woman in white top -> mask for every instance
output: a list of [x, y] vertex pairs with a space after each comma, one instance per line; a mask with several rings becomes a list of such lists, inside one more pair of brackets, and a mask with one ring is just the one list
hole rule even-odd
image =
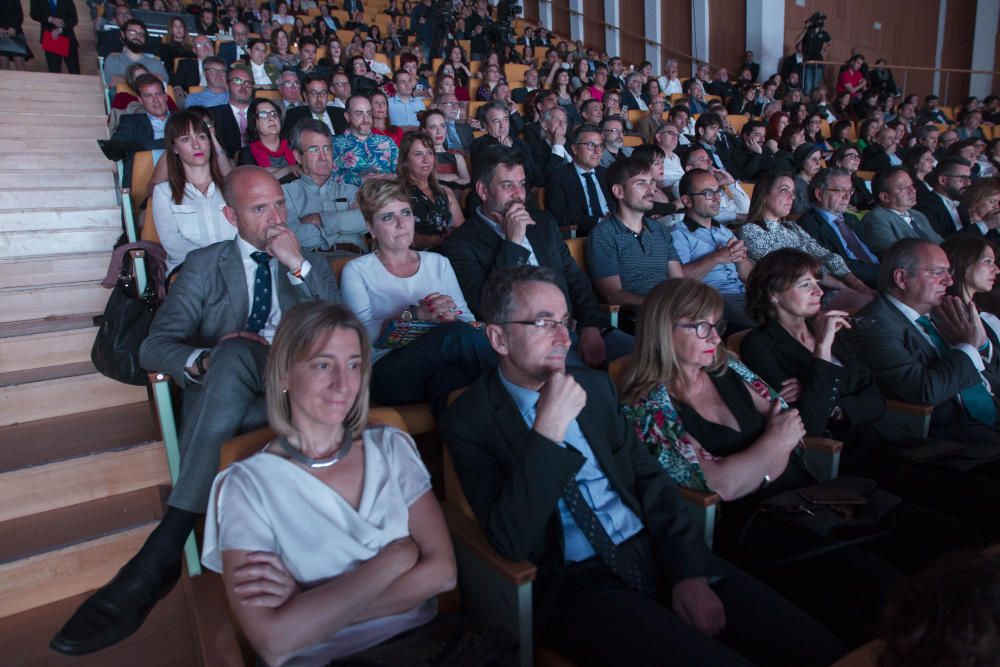
[[261, 88], [272, 88], [276, 86], [279, 74], [279, 70], [273, 65], [266, 62], [267, 52], [267, 46], [266, 41], [251, 39], [248, 44], [247, 62], [250, 68], [253, 79], [253, 83], [254, 89]]
[[[996, 308], [996, 299], [991, 296], [998, 272], [996, 250], [995, 245], [984, 237], [974, 233], [958, 233], [948, 237], [941, 246], [947, 255], [952, 272], [952, 283], [947, 289], [948, 294], [959, 297], [967, 306], [977, 300], [979, 306]], [[1000, 318], [990, 312], [981, 311], [979, 314], [989, 339], [995, 347], [994, 354], [1000, 353]]]
[[[365, 218], [377, 246], [374, 252], [349, 262], [343, 270], [341, 285], [344, 302], [364, 324], [373, 342], [372, 397], [379, 404], [392, 405], [430, 401], [436, 415], [446, 407], [449, 393], [468, 384], [496, 364], [496, 357], [483, 331], [473, 325], [474, 319], [448, 259], [437, 253], [411, 250], [415, 232], [415, 220], [408, 195], [399, 183], [382, 179], [368, 179], [357, 192], [358, 206]], [[406, 332], [415, 333], [422, 329], [427, 330], [409, 343], [399, 340]]]
[[201, 115], [193, 111], [180, 111], [169, 118], [164, 131], [167, 180], [155, 185], [152, 196], [153, 218], [160, 241], [167, 253], [167, 272], [172, 271], [183, 262], [190, 251], [236, 237], [236, 228], [227, 221], [222, 211], [225, 204], [222, 196], [223, 174], [219, 168], [211, 132]]
[[673, 59], [668, 59], [664, 65], [664, 74], [658, 77], [658, 81], [661, 90], [666, 99], [669, 99], [671, 95], [683, 93], [682, 84], [679, 78], [679, 68], [677, 60]]
[[[344, 307], [317, 301], [299, 305], [285, 313], [272, 344], [265, 379], [269, 423], [278, 435], [262, 451], [222, 471], [214, 481], [207, 512], [203, 556], [205, 566], [222, 574], [229, 606], [254, 649], [268, 665], [323, 665], [383, 643], [414, 639], [397, 635], [414, 629], [425, 637], [437, 612], [436, 595], [455, 587], [456, 573], [452, 544], [427, 472], [409, 435], [387, 426], [367, 427], [368, 407], [369, 349], [365, 327]], [[431, 646], [409, 645], [418, 654]]]

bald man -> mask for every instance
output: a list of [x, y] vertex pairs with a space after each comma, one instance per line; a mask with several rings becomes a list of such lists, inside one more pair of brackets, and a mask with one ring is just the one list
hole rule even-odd
[[317, 299], [339, 304], [340, 294], [326, 261], [321, 256], [302, 251], [295, 235], [286, 225], [285, 195], [278, 181], [263, 168], [245, 165], [230, 172], [223, 189], [225, 218], [237, 229], [237, 237], [191, 252], [157, 315], [140, 350], [140, 361], [146, 370], [167, 372], [183, 391], [183, 415], [180, 439], [181, 465], [166, 514], [141, 549], [110, 582], [86, 600], [51, 642], [52, 649], [68, 655], [82, 655], [110, 646], [135, 632], [158, 600], [166, 595], [179, 578], [184, 541], [207, 506], [211, 484], [217, 471], [222, 443], [236, 435], [266, 425], [263, 374], [270, 344], [283, 313], [299, 303]]

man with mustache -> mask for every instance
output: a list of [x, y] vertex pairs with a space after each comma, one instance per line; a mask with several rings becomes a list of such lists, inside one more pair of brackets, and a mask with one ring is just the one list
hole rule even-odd
[[168, 80], [168, 74], [164, 65], [160, 59], [145, 52], [147, 32], [146, 26], [141, 20], [131, 19], [121, 29], [122, 52], [113, 53], [105, 58], [103, 67], [105, 78], [109, 87], [114, 88], [117, 84], [126, 83], [125, 76], [125, 71], [129, 65], [135, 62], [139, 62], [151, 73], [165, 82]]

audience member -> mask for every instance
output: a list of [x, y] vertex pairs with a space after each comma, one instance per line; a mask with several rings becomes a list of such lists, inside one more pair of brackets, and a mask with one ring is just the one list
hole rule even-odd
[[103, 67], [104, 78], [110, 88], [125, 82], [125, 71], [128, 65], [135, 62], [141, 62], [150, 74], [154, 75], [165, 83], [169, 77], [163, 63], [157, 57], [144, 52], [146, 43], [147, 32], [145, 24], [141, 21], [136, 19], [130, 19], [122, 30], [122, 39], [123, 47], [121, 52], [108, 55], [104, 60]]
[[[680, 158], [676, 152], [680, 135], [679, 131], [672, 124], [664, 123], [658, 127], [655, 137], [655, 144], [663, 151], [664, 179], [660, 185], [660, 189], [673, 190], [684, 174], [684, 170]], [[607, 137], [604, 142], [607, 143]]]
[[295, 71], [287, 70], [281, 73], [278, 78], [277, 87], [279, 93], [281, 97], [281, 110], [286, 113], [293, 108], [300, 107], [304, 105], [302, 93], [302, 83]]
[[810, 198], [809, 185], [812, 179], [821, 168], [821, 160], [822, 154], [820, 148], [814, 144], [807, 143], [799, 146], [793, 154], [793, 162], [795, 169], [795, 196], [790, 214], [796, 218], [808, 209], [810, 205]]
[[367, 98], [357, 95], [352, 95], [347, 104], [346, 112], [347, 128], [343, 134], [336, 135], [333, 140], [334, 162], [339, 178], [352, 185], [360, 186], [364, 178], [371, 175], [395, 173], [398, 159], [398, 148], [391, 138], [372, 133], [373, 120], [372, 105]]
[[[656, 664], [667, 654], [686, 664], [827, 664], [845, 650], [828, 632], [762, 585], [712, 555], [693, 526], [671, 482], [623, 420], [608, 377], [585, 369], [568, 369], [566, 359], [574, 316], [555, 273], [543, 267], [522, 266], [492, 275], [484, 293], [483, 306], [489, 340], [500, 358], [500, 369], [477, 380], [449, 409], [441, 427], [461, 485], [491, 545], [505, 558], [531, 560], [538, 568], [532, 602], [543, 640], [573, 662]], [[603, 465], [614, 454], [615, 466]], [[768, 609], [766, 621], [756, 610]]]
[[[441, 93], [435, 97], [433, 108], [439, 109], [445, 117], [447, 146], [448, 150], [463, 151], [470, 151], [475, 137], [473, 129], [468, 123], [461, 120], [462, 106], [456, 97], [454, 93]], [[482, 128], [488, 131], [488, 127]]]
[[[475, 317], [464, 300], [455, 272], [446, 258], [436, 253], [412, 250], [414, 235], [414, 218], [406, 192], [400, 185], [385, 179], [368, 179], [358, 192], [358, 204], [379, 251], [348, 262], [344, 268], [342, 283], [345, 303], [358, 317], [368, 331], [372, 346], [371, 398], [384, 406], [429, 401], [436, 415], [446, 407], [450, 392], [466, 386], [496, 364], [496, 358], [482, 330], [473, 325]], [[418, 326], [424, 329], [422, 333], [407, 330]]]
[[142, 106], [142, 112], [120, 115], [116, 129], [110, 140], [113, 145], [121, 146], [126, 156], [124, 160], [124, 177], [126, 187], [131, 185], [132, 160], [135, 152], [149, 150], [159, 150], [164, 148], [164, 133], [167, 120], [170, 112], [167, 103], [168, 97], [162, 80], [152, 74], [144, 74], [136, 79], [137, 92]]
[[741, 139], [732, 152], [730, 158], [734, 174], [744, 181], [756, 181], [762, 174], [775, 169], [774, 152], [766, 146], [766, 124], [756, 120], [749, 120], [744, 124], [740, 134]]
[[223, 59], [215, 56], [208, 56], [202, 62], [202, 68], [206, 84], [204, 90], [189, 94], [185, 99], [184, 103], [185, 107], [201, 106], [208, 108], [227, 104], [229, 100], [229, 93], [226, 80], [227, 74], [227, 69]]
[[464, 156], [461, 151], [446, 148], [447, 136], [447, 123], [444, 113], [438, 109], [430, 109], [422, 114], [420, 127], [433, 139], [436, 162], [436, 177], [438, 181], [453, 188], [463, 188], [469, 185], [470, 179], [468, 167]]
[[298, 177], [300, 173], [300, 168], [286, 139], [281, 137], [281, 111], [276, 101], [266, 98], [257, 98], [252, 101], [248, 110], [248, 125], [247, 132], [249, 145], [240, 150], [237, 159], [237, 165], [256, 165], [264, 168], [282, 183], [286, 183]]
[[231, 32], [232, 40], [220, 43], [218, 51], [218, 56], [224, 60], [227, 67], [230, 67], [238, 61], [242, 61], [247, 58], [248, 48], [249, 29], [245, 22], [238, 22], [231, 25]]
[[703, 146], [699, 145], [691, 147], [682, 159], [685, 172], [695, 169], [702, 169], [710, 172], [716, 177], [722, 190], [719, 211], [713, 218], [720, 223], [728, 223], [744, 220], [751, 206], [751, 201], [744, 190], [726, 170], [716, 168], [711, 159], [707, 150]]
[[372, 134], [387, 137], [391, 139], [398, 149], [401, 143], [404, 132], [404, 129], [391, 123], [389, 116], [389, 110], [388, 97], [380, 90], [375, 90], [368, 97], [371, 104], [372, 112], [372, 125], [371, 130]]
[[656, 95], [649, 100], [648, 105], [649, 110], [647, 114], [641, 118], [635, 123], [633, 134], [640, 137], [644, 143], [653, 143], [656, 132], [660, 126], [664, 123], [664, 101], [662, 96]]
[[229, 103], [209, 108], [216, 134], [228, 157], [234, 158], [242, 148], [248, 145], [247, 131], [248, 127], [248, 108], [253, 96], [253, 80], [248, 66], [236, 65], [230, 71], [227, 79], [229, 96]]
[[51, 645], [62, 654], [79, 655], [112, 645], [135, 632], [158, 600], [165, 596], [180, 576], [183, 545], [206, 507], [222, 444], [240, 432], [263, 426], [264, 369], [270, 344], [283, 314], [297, 303], [313, 300], [339, 302], [338, 290], [324, 258], [302, 252], [294, 234], [285, 226], [284, 195], [277, 180], [261, 168], [245, 166], [232, 171], [223, 188], [225, 218], [237, 229], [237, 238], [189, 252], [183, 269], [157, 313], [139, 354], [144, 368], [168, 373], [184, 392], [180, 439], [181, 461], [166, 513], [140, 550], [109, 583], [88, 598], [56, 636]]
[[932, 149], [926, 146], [917, 144], [907, 150], [901, 164], [911, 176], [917, 191], [918, 207], [925, 195], [933, 191], [931, 186], [927, 181], [936, 164]]
[[311, 250], [327, 250], [359, 254], [368, 250], [364, 238], [367, 228], [356, 201], [357, 187], [341, 179], [339, 174], [333, 172], [334, 159], [332, 154], [331, 135], [326, 125], [313, 119], [304, 119], [297, 124], [288, 139], [301, 173], [299, 178], [283, 186], [286, 198], [287, 226], [294, 232], [302, 247]]
[[280, 69], [267, 60], [267, 43], [261, 39], [251, 39], [248, 43], [248, 50], [245, 61], [245, 66], [251, 75], [251, 82], [254, 89], [271, 89], [276, 86], [280, 73]]
[[419, 125], [418, 113], [423, 111], [425, 107], [422, 101], [412, 95], [415, 81], [410, 73], [404, 70], [398, 70], [395, 75], [394, 79], [396, 94], [388, 98], [388, 106], [389, 120], [392, 125], [401, 127], [405, 130], [414, 129]]
[[604, 148], [599, 165], [605, 168], [610, 167], [618, 158], [631, 156], [632, 148], [624, 146], [624, 126], [620, 118], [616, 116], [605, 116], [600, 125]]
[[193, 49], [195, 57], [178, 59], [169, 80], [170, 85], [174, 87], [175, 94], [183, 95], [193, 86], [207, 86], [207, 76], [204, 70], [207, 58], [213, 57], [214, 49], [211, 41], [206, 35], [199, 35], [192, 40]]
[[[940, 161], [926, 179], [927, 187], [918, 188], [915, 210], [923, 214], [934, 231], [942, 238], [967, 228], [969, 224], [969, 211], [960, 205], [960, 200], [971, 184], [971, 165], [964, 160], [953, 158], [945, 158]], [[985, 224], [978, 228], [978, 233], [985, 235], [988, 230]], [[921, 147], [926, 152], [929, 148]]]
[[835, 150], [828, 161], [831, 166], [843, 169], [851, 175], [852, 191], [850, 206], [856, 210], [869, 210], [877, 203], [871, 191], [871, 185], [857, 174], [861, 159], [860, 149], [853, 145], [845, 145]]
[[544, 185], [545, 171], [534, 161], [532, 148], [526, 141], [510, 135], [509, 115], [504, 104], [495, 102], [489, 102], [483, 106], [482, 111], [487, 134], [476, 138], [472, 143], [470, 151], [470, 164], [475, 165], [483, 154], [499, 146], [511, 148], [521, 154], [525, 171], [528, 178], [529, 186], [540, 186]]
[[902, 165], [902, 159], [897, 155], [898, 135], [895, 130], [889, 127], [884, 127], [878, 130], [875, 142], [865, 147], [862, 156], [861, 168], [867, 171], [880, 172], [893, 167], [898, 167]]
[[200, 114], [186, 110], [171, 116], [166, 125], [164, 141], [167, 181], [158, 183], [152, 190], [152, 220], [161, 244], [167, 253], [166, 270], [171, 272], [183, 263], [189, 252], [222, 241], [231, 240], [238, 232], [224, 217], [225, 202], [222, 193], [224, 174], [219, 168], [215, 143], [210, 130]]
[[914, 208], [917, 202], [916, 191], [912, 179], [903, 167], [895, 167], [877, 173], [873, 182], [872, 191], [878, 203], [865, 217], [861, 229], [862, 238], [868, 247], [879, 256], [885, 253], [896, 241], [906, 238], [920, 238], [939, 245], [943, 239], [931, 226], [926, 216]]
[[408, 196], [414, 223], [414, 249], [419, 250], [430, 249], [440, 244], [456, 229], [464, 223], [464, 218], [457, 198], [451, 188], [443, 187], [438, 181], [435, 147], [435, 141], [430, 135], [422, 131], [414, 131], [406, 134], [402, 141], [398, 170], [400, 184]]
[[1000, 179], [992, 178], [977, 181], [965, 191], [959, 204], [960, 209], [968, 212], [968, 223], [967, 230], [973, 233], [986, 236], [996, 243], [999, 232], [995, 231], [1000, 227]]
[[600, 128], [592, 125], [581, 125], [573, 131], [568, 141], [574, 161], [547, 173], [545, 191], [545, 210], [551, 213], [560, 226], [578, 225], [578, 236], [585, 236], [610, 210], [610, 197], [608, 189], [606, 170], [599, 165], [604, 148]]
[[541, 117], [541, 132], [536, 135], [532, 133], [525, 132], [525, 139], [530, 148], [533, 161], [543, 174], [547, 173], [572, 162], [572, 157], [566, 147], [568, 124], [566, 110], [557, 105], [545, 110]]
[[312, 119], [324, 123], [330, 131], [331, 135], [343, 133], [348, 128], [344, 110], [334, 106], [328, 105], [329, 93], [329, 87], [325, 78], [318, 74], [311, 74], [306, 76], [303, 86], [306, 105], [293, 108], [287, 111], [283, 129], [283, 136], [289, 136], [297, 123], [305, 119]]

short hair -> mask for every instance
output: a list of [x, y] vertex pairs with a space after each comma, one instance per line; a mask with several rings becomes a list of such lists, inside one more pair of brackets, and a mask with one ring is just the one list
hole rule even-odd
[[361, 353], [361, 381], [358, 393], [345, 418], [344, 427], [353, 434], [359, 434], [367, 424], [369, 400], [369, 384], [371, 373], [371, 349], [366, 328], [348, 308], [318, 300], [311, 300], [295, 306], [283, 314], [268, 355], [264, 378], [267, 412], [269, 424], [280, 436], [289, 437], [297, 433], [293, 425], [287, 383], [288, 375], [294, 365], [307, 358], [327, 335], [337, 329], [350, 329], [358, 335]]
[[576, 144], [581, 134], [588, 133], [594, 133], [600, 135], [601, 133], [601, 128], [597, 125], [589, 123], [584, 123], [574, 128], [569, 137], [569, 144]]
[[358, 207], [366, 221], [370, 223], [376, 213], [390, 203], [396, 201], [409, 203], [410, 199], [403, 186], [397, 180], [377, 179], [369, 179], [363, 182], [356, 195]]
[[302, 82], [302, 86], [303, 90], [311, 83], [319, 82], [323, 84], [327, 92], [329, 88], [329, 83], [326, 77], [316, 72], [311, 72], [305, 76]]
[[668, 119], [673, 120], [681, 113], [683, 113], [690, 117], [690, 110], [688, 106], [684, 104], [679, 104], [672, 107], [668, 112]]
[[139, 94], [142, 88], [151, 85], [158, 85], [161, 90], [165, 91], [165, 86], [163, 81], [158, 77], [149, 73], [138, 76], [135, 80], [135, 90], [136, 94]]
[[996, 258], [996, 246], [986, 238], [977, 234], [953, 234], [946, 238], [940, 247], [946, 252], [952, 272], [952, 283], [947, 289], [948, 294], [963, 297], [966, 285], [966, 272], [977, 263], [986, 250], [991, 250]]
[[481, 106], [477, 115], [486, 120], [488, 112], [493, 110], [502, 111], [504, 115], [509, 116], [510, 112], [506, 105], [499, 101], [494, 100], [486, 103]]
[[602, 132], [605, 130], [608, 124], [613, 122], [617, 123], [622, 126], [622, 129], [624, 129], [624, 124], [621, 118], [617, 116], [607, 116], [602, 119], [600, 124], [600, 128]]
[[[929, 181], [932, 186], [936, 184], [941, 176], [947, 176], [954, 175], [955, 168], [963, 166], [971, 168], [972, 164], [963, 158], [957, 157], [943, 157], [934, 168], [929, 175]], [[929, 148], [921, 147], [929, 151]]]
[[696, 152], [700, 151], [708, 153], [707, 149], [700, 145], [696, 144], [691, 146], [688, 151], [684, 153], [681, 159], [682, 167], [687, 168], [691, 163], [693, 157]]
[[550, 89], [541, 89], [533, 92], [537, 93], [536, 94], [534, 100], [534, 106], [537, 107], [550, 97], [556, 96], [556, 92]]
[[650, 168], [657, 159], [665, 159], [665, 152], [658, 144], [653, 144], [643, 143], [633, 149], [632, 153], [629, 157], [644, 163]]
[[551, 268], [543, 266], [534, 266], [525, 264], [509, 268], [494, 270], [487, 279], [483, 287], [480, 303], [480, 312], [482, 320], [488, 324], [500, 325], [507, 322], [515, 309], [514, 291], [518, 284], [528, 282], [538, 282], [551, 284], [559, 288], [555, 273]]
[[[922, 125], [914, 129], [911, 136], [918, 141], [925, 139], [930, 135], [936, 132], [940, 133], [940, 128], [932, 124], [925, 124], [927, 125]], [[841, 121], [845, 123], [849, 121]]]
[[897, 270], [901, 269], [910, 274], [915, 273], [921, 262], [920, 251], [926, 247], [939, 247], [935, 244], [922, 238], [907, 238], [896, 241], [885, 252], [880, 263], [877, 281], [877, 289], [884, 294], [897, 287], [894, 275]]
[[306, 132], [315, 132], [332, 139], [332, 134], [328, 126], [321, 121], [311, 118], [304, 118], [293, 125], [288, 137], [288, 144], [295, 150], [301, 151], [301, 141], [302, 135]]
[[817, 189], [823, 189], [827, 188], [833, 178], [846, 177], [850, 179], [851, 173], [845, 169], [838, 167], [827, 167], [821, 169], [814, 175], [809, 184], [809, 195], [811, 201], [817, 202], [818, 200], [815, 194]]
[[746, 122], [741, 130], [741, 136], [749, 136], [751, 132], [755, 129], [767, 129], [766, 123], [756, 120], [750, 120]]
[[768, 253], [756, 262], [748, 277], [746, 290], [745, 309], [748, 315], [758, 322], [764, 323], [777, 317], [777, 312], [772, 298], [774, 294], [788, 290], [802, 275], [809, 274], [818, 279], [822, 278], [823, 272], [821, 262], [811, 255], [795, 248], [783, 248]]
[[218, 56], [213, 55], [207, 57], [202, 61], [203, 67], [207, 67], [210, 65], [219, 65], [225, 68], [227, 67], [225, 60]]
[[722, 125], [722, 121], [717, 114], [710, 112], [705, 112], [700, 115], [695, 124], [695, 130], [696, 134], [699, 129], [707, 129], [713, 127], [718, 127]]
[[561, 113], [569, 119], [565, 109], [558, 105], [545, 111], [542, 116], [541, 121], [544, 124], [551, 120], [554, 115], [558, 113]]
[[608, 169], [606, 177], [607, 183], [609, 189], [616, 185], [624, 187], [628, 180], [649, 171], [650, 165], [648, 162], [630, 156], [615, 160]]
[[937, 95], [933, 94], [929, 94], [924, 97], [924, 103], [937, 100], [940, 98]]
[[[654, 387], [661, 383], [669, 384], [680, 375], [680, 367], [673, 340], [674, 324], [683, 319], [700, 320], [724, 313], [724, 301], [719, 292], [701, 281], [689, 278], [669, 278], [652, 289], [645, 298], [636, 326], [636, 336], [632, 363], [628, 365], [622, 380], [622, 401], [630, 403], [644, 396]], [[725, 345], [718, 345], [712, 359], [705, 369], [711, 373], [720, 372], [725, 368], [729, 358]]]
[[589, 107], [602, 104], [603, 103], [599, 100], [591, 98], [591, 99], [585, 101], [581, 106], [581, 114], [587, 113]]
[[318, 49], [318, 43], [314, 38], [310, 37], [301, 37], [298, 41], [298, 47], [301, 52], [302, 47], [308, 45], [312, 45]]
[[695, 179], [705, 175], [714, 176], [711, 171], [695, 168], [684, 173], [678, 184], [678, 191], [679, 195], [686, 195], [690, 196], [692, 193], [691, 191], [692, 183]]
[[889, 192], [888, 180], [900, 173], [909, 174], [905, 167], [899, 166], [884, 169], [876, 173], [872, 182], [872, 193], [877, 201], [880, 194]]
[[521, 151], [514, 148], [500, 145], [492, 145], [480, 153], [474, 167], [473, 182], [482, 182], [487, 185], [491, 183], [497, 168], [501, 165], [509, 169], [525, 165], [525, 158]]

